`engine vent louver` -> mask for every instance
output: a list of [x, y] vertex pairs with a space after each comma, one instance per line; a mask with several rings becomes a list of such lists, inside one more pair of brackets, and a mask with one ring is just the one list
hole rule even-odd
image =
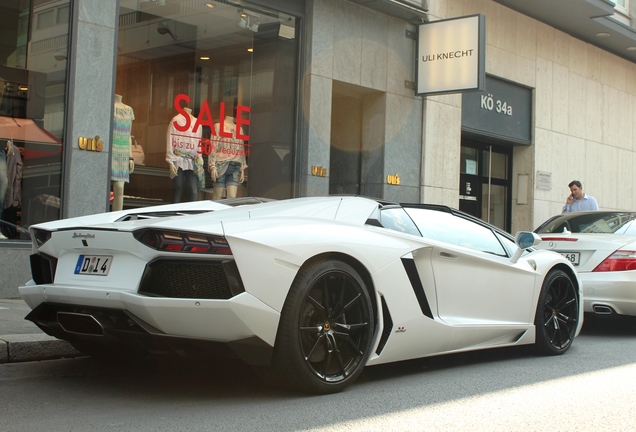
[[417, 268], [413, 259], [402, 258], [402, 262], [411, 284], [413, 290], [421, 310], [424, 315], [432, 319], [433, 319], [433, 315], [422, 284]]
[[393, 322], [389, 311], [384, 298], [382, 295], [381, 299], [382, 307], [382, 313], [384, 324], [382, 335], [380, 341], [376, 350], [377, 355], [381, 354], [391, 334], [393, 327]]
[[244, 291], [241, 279], [234, 261], [200, 261], [172, 259], [157, 259], [147, 265], [139, 290], [140, 294], [157, 297], [180, 298], [216, 299], [229, 299]]
[[40, 253], [30, 255], [30, 262], [32, 278], [36, 284], [52, 284], [54, 279], [57, 263], [57, 259], [41, 253]]

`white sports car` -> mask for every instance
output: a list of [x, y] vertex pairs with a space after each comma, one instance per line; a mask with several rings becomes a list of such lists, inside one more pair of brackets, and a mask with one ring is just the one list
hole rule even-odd
[[598, 315], [636, 315], [636, 212], [615, 211], [584, 212], [568, 213], [552, 217], [535, 230], [544, 240], [537, 248], [551, 250], [560, 253], [573, 263], [585, 288], [584, 299], [584, 311]]
[[394, 204], [366, 198], [333, 196], [293, 199], [230, 207], [220, 202], [197, 202], [88, 216], [41, 224], [31, 228], [34, 245], [32, 260], [33, 280], [20, 288], [20, 294], [33, 310], [27, 317], [46, 332], [90, 353], [119, 352], [123, 349], [189, 355], [229, 356], [263, 368], [284, 386], [316, 393], [338, 392], [353, 382], [365, 366], [448, 353], [529, 344], [546, 354], [563, 354], [582, 327], [581, 284], [571, 263], [559, 254], [532, 249], [541, 239], [532, 232], [517, 233], [516, 240], [506, 233], [448, 207], [414, 204]]

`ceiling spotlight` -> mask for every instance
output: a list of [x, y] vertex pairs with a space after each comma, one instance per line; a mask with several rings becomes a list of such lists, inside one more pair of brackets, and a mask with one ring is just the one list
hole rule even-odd
[[56, 61], [63, 61], [67, 59], [66, 53], [62, 52], [58, 52], [54, 54], [54, 57]]
[[205, 6], [209, 8], [213, 8], [216, 6], [211, 2], [207, 2], [206, 1]]
[[177, 40], [176, 36], [174, 34], [171, 29], [169, 25], [166, 21], [162, 22], [157, 25], [157, 32], [161, 35], [169, 34], [175, 41]]
[[629, 51], [636, 51], [636, 46], [628, 46], [630, 47], [625, 48]]
[[238, 25], [239, 27], [247, 29], [253, 32], [258, 32], [259, 26], [259, 15], [252, 13], [245, 12], [243, 9], [238, 9], [239, 18]]
[[597, 37], [606, 38], [604, 37], [608, 37], [611, 35], [608, 33], [604, 32], [600, 32], [596, 34]]

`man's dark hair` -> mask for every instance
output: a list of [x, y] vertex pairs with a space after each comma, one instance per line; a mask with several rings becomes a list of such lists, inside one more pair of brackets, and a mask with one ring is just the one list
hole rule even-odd
[[580, 188], [582, 188], [582, 183], [580, 181], [576, 180], [570, 182], [568, 186], [570, 188], [575, 185]]

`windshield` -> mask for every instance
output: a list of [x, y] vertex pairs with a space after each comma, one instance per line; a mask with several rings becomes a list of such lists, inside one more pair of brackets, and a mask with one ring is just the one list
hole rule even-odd
[[565, 232], [578, 233], [591, 233], [624, 234], [631, 223], [636, 217], [636, 213], [630, 212], [594, 212], [590, 213], [569, 213], [557, 216], [549, 220], [535, 231], [540, 234], [547, 233], [561, 233]]

